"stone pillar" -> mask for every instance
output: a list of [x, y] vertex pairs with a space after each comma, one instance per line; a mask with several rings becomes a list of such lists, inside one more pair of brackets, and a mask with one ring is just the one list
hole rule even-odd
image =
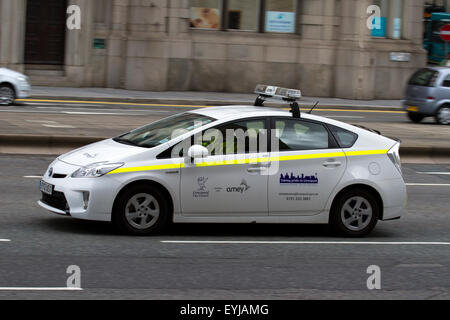
[[89, 73], [87, 71], [89, 66], [92, 53], [93, 16], [94, 2], [89, 0], [69, 0], [67, 5], [78, 5], [81, 10], [81, 30], [70, 30], [66, 28], [65, 62], [65, 72], [68, 79], [73, 83], [80, 86], [85, 86], [89, 82], [87, 78]]
[[0, 63], [5, 66], [20, 72], [24, 72], [24, 54], [26, 19], [26, 0], [0, 0], [0, 19], [1, 23], [0, 28]]
[[108, 39], [107, 46], [106, 86], [112, 88], [120, 88], [124, 87], [125, 79], [126, 58], [128, 34], [127, 28], [128, 26], [128, 20], [129, 0], [113, 0], [112, 15], [112, 23], [111, 28], [112, 30]]
[[336, 89], [335, 96], [340, 98], [355, 99], [363, 99], [367, 100], [375, 98], [375, 79], [374, 72], [375, 64], [373, 48], [369, 47], [367, 42], [370, 38], [370, 29], [367, 28], [367, 22], [368, 16], [366, 12], [368, 6], [372, 4], [370, 0], [341, 0], [341, 28], [339, 38], [339, 43], [337, 48], [336, 77], [335, 76]]

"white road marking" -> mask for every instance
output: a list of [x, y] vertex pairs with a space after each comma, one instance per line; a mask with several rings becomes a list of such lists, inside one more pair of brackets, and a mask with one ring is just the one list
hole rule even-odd
[[434, 175], [450, 175], [450, 172], [416, 172], [419, 174]]
[[162, 240], [161, 243], [180, 244], [290, 244], [313, 245], [450, 245], [450, 242], [389, 242], [367, 241], [241, 241], [235, 240], [237, 241], [205, 240]]
[[98, 112], [80, 112], [64, 111], [66, 112], [62, 112], [62, 113], [74, 115], [135, 115], [137, 114], [124, 113], [120, 113], [114, 112], [116, 113]]
[[440, 184], [424, 183], [406, 183], [406, 186], [424, 186], [441, 187], [449, 187], [450, 185], [450, 184]]
[[84, 289], [80, 288], [62, 287], [0, 287], [0, 291], [81, 291]]
[[27, 122], [34, 123], [39, 123], [50, 124], [54, 124], [58, 122], [54, 121], [40, 120], [39, 120], [26, 120]]
[[66, 128], [70, 129], [77, 128], [71, 125], [55, 124], [42, 124], [42, 126], [50, 128]]
[[25, 176], [22, 178], [31, 179], [40, 179], [43, 177], [41, 176]]
[[66, 111], [66, 112], [74, 110], [82, 111], [86, 112], [87, 111], [92, 111], [96, 112], [100, 111], [105, 112], [135, 112], [140, 113], [147, 112], [168, 113], [171, 111], [164, 110], [134, 109], [114, 109], [108, 108], [110, 109], [104, 108], [75, 108], [55, 107], [38, 107], [35, 109], [48, 109], [53, 110]]
[[11, 242], [11, 240], [9, 239], [0, 239], [0, 242]]
[[444, 267], [443, 265], [439, 264], [399, 264], [394, 267], [399, 268], [439, 268]]
[[322, 117], [333, 118], [347, 118], [362, 119], [367, 118], [363, 116], [347, 116], [331, 115], [326, 115]]

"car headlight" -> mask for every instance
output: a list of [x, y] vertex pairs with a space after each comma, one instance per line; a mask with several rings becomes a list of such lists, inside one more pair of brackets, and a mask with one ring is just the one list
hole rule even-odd
[[21, 76], [17, 78], [19, 82], [20, 81], [23, 82], [27, 82], [27, 77]]
[[89, 178], [100, 177], [124, 165], [124, 163], [113, 163], [101, 162], [99, 163], [94, 163], [83, 167], [74, 172], [71, 176], [73, 178]]

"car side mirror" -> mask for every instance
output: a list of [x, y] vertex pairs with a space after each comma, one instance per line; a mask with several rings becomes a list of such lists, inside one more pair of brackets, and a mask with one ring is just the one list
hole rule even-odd
[[204, 158], [208, 156], [209, 154], [209, 152], [207, 148], [200, 145], [192, 145], [188, 150], [188, 157], [195, 159], [200, 158]]

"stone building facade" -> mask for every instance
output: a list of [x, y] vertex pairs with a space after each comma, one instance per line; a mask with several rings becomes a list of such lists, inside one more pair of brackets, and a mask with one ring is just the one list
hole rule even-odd
[[[122, 88], [135, 90], [251, 92], [257, 83], [263, 83], [302, 89], [304, 95], [362, 99], [392, 99], [401, 98], [405, 82], [412, 72], [426, 63], [426, 53], [422, 47], [424, 0], [173, 0], [0, 0], [0, 65], [29, 74], [33, 85]], [[78, 5], [81, 10], [81, 29], [70, 30], [66, 28], [67, 8], [71, 5]], [[372, 26], [378, 22], [383, 24], [381, 35], [368, 28], [368, 7], [373, 4], [380, 6], [382, 18], [371, 19]]]

